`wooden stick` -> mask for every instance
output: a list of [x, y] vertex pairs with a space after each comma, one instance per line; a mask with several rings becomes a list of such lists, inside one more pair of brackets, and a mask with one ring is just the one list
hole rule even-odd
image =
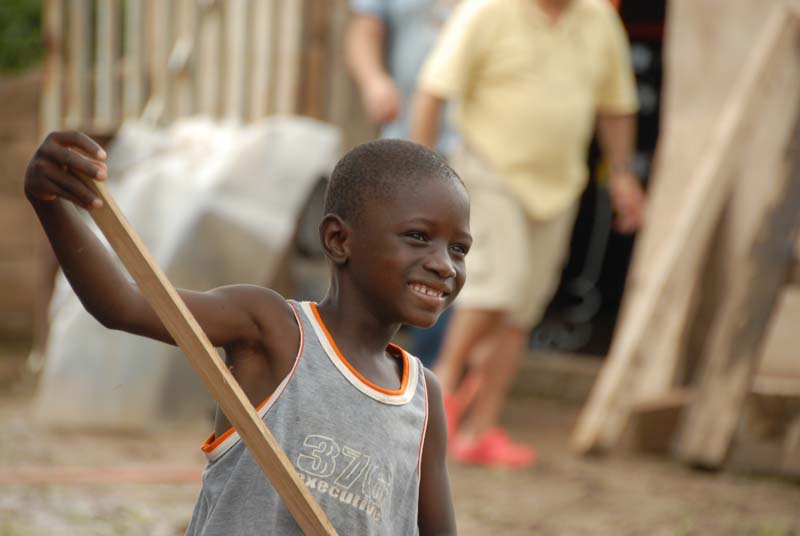
[[241, 437], [305, 534], [310, 535], [336, 535], [335, 530], [306, 487], [298, 478], [297, 472], [214, 349], [207, 337], [174, 288], [149, 254], [141, 240], [125, 218], [103, 184], [92, 180], [84, 181], [104, 203], [103, 207], [89, 212], [135, 281], [146, 299], [203, 380], [210, 392]]

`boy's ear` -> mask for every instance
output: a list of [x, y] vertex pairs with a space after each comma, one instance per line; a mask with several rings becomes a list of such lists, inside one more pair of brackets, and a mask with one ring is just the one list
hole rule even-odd
[[349, 248], [350, 228], [348, 224], [337, 215], [333, 214], [328, 214], [323, 217], [319, 227], [320, 240], [326, 254], [335, 264], [342, 265], [347, 262], [350, 253]]

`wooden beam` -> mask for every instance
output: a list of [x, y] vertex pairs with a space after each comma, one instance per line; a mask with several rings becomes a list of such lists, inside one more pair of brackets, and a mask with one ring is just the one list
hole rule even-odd
[[123, 94], [122, 115], [124, 119], [138, 118], [142, 111], [144, 95], [144, 47], [143, 42], [144, 30], [143, 7], [142, 0], [129, 0], [124, 3], [124, 18], [125, 22], [123, 60]]
[[87, 22], [92, 17], [87, 0], [74, 0], [69, 3], [68, 29], [69, 33], [69, 56], [68, 79], [69, 87], [65, 123], [67, 128], [78, 129], [86, 126], [89, 106], [88, 78], [89, 72], [89, 60], [91, 36]]
[[[791, 383], [800, 384], [800, 357], [797, 352], [800, 347], [800, 331], [798, 327], [800, 320], [800, 287], [790, 285], [783, 288], [775, 309], [774, 319], [770, 324], [761, 352], [757, 379], [762, 378], [774, 382], [784, 381], [787, 385]], [[800, 389], [795, 392], [800, 398]], [[788, 263], [793, 263], [795, 259], [791, 259]]]
[[149, 83], [149, 93], [145, 108], [142, 114], [143, 118], [149, 122], [155, 124], [163, 123], [171, 118], [170, 99], [171, 86], [168, 61], [171, 41], [170, 22], [171, 3], [160, 0], [147, 0], [146, 8], [147, 16], [148, 70]]
[[118, 30], [119, 26], [118, 13], [118, 0], [99, 0], [95, 7], [96, 18], [95, 63], [93, 131], [108, 134], [114, 128], [117, 115], [117, 86], [116, 67], [118, 63]]
[[45, 47], [44, 73], [42, 83], [40, 137], [44, 137], [47, 133], [59, 129], [62, 124], [62, 103], [63, 61], [63, 27], [64, 13], [62, 0], [46, 0], [43, 7], [43, 36]]
[[330, 0], [307, 0], [308, 10], [308, 23], [307, 36], [302, 40], [305, 44], [303, 58], [303, 81], [301, 87], [302, 99], [300, 114], [324, 121], [327, 117], [327, 103], [325, 98], [330, 90], [328, 86], [331, 77], [328, 70], [330, 50], [327, 43], [331, 28], [333, 6]]
[[323, 512], [316, 503], [294, 468], [247, 398], [174, 288], [149, 254], [141, 240], [125, 218], [103, 184], [88, 180], [84, 182], [103, 200], [103, 207], [89, 212], [137, 284], [140, 290], [197, 372], [265, 473], [304, 533], [308, 535], [335, 535], [335, 531]]
[[170, 70], [173, 76], [174, 84], [175, 113], [177, 117], [183, 118], [192, 115], [195, 110], [194, 73], [197, 14], [197, 5], [195, 0], [180, 0], [177, 4], [177, 35], [169, 59]]
[[250, 83], [249, 100], [249, 120], [254, 121], [259, 120], [267, 114], [274, 61], [274, 36], [276, 4], [274, 0], [260, 0], [254, 4], [252, 19], [249, 24], [252, 37], [253, 55], [253, 62]]
[[[768, 324], [773, 316], [791, 259], [784, 246], [800, 224], [800, 124], [798, 124], [791, 152], [793, 163], [789, 176], [769, 176], [754, 178], [760, 188], [770, 189], [769, 182], [776, 182], [782, 185], [764, 208], [753, 206], [754, 211], [762, 213], [762, 220], [753, 236], [749, 237], [737, 233], [736, 239], [748, 246], [746, 254], [730, 258], [735, 269], [709, 335], [709, 346], [705, 356], [705, 364], [696, 397], [688, 410], [676, 451], [678, 457], [689, 464], [714, 469], [723, 464], [759, 363], [760, 348], [766, 336]], [[794, 96], [800, 87], [800, 60], [794, 48], [798, 32], [793, 27], [787, 43], [793, 56], [787, 60], [786, 54], [775, 54], [782, 59], [785, 71], [795, 71], [798, 76], [794, 81]], [[774, 128], [774, 122], [764, 120], [770, 129]]]
[[693, 393], [687, 388], [668, 390], [655, 398], [645, 399], [635, 403], [632, 407], [631, 414], [622, 442], [629, 448], [636, 451], [654, 454], [664, 454], [670, 452], [675, 432], [678, 428], [681, 414], [688, 405]]
[[245, 66], [246, 60], [248, 5], [245, 0], [229, 0], [225, 5], [225, 87], [225, 96], [224, 117], [229, 120], [242, 122], [244, 118], [245, 92], [247, 74]]
[[199, 38], [199, 57], [196, 76], [199, 112], [208, 116], [216, 118], [220, 112], [221, 106], [221, 74], [222, 70], [220, 49], [222, 45], [222, 25], [221, 8], [218, 1], [210, 0], [205, 0], [200, 5]]
[[[616, 444], [627, 422], [632, 404], [639, 399], [638, 383], [649, 364], [647, 333], [651, 330], [659, 311], [675, 288], [687, 288], [682, 279], [696, 276], [715, 227], [732, 187], [738, 158], [747, 142], [747, 131], [758, 121], [760, 112], [775, 101], [773, 84], [763, 84], [764, 80], [775, 76], [776, 70], [784, 68], [775, 55], [785, 61], [785, 54], [776, 54], [789, 40], [788, 16], [786, 9], [776, 8], [769, 20], [728, 99], [694, 179], [687, 186], [681, 209], [668, 236], [663, 237], [659, 248], [653, 250], [653, 270], [628, 283], [625, 302], [609, 356], [573, 433], [571, 446], [580, 453], [603, 451]], [[674, 321], [671, 330], [675, 332]]]
[[278, 48], [278, 61], [276, 65], [275, 113], [283, 115], [289, 115], [298, 113], [299, 90], [302, 54], [301, 49], [304, 24], [305, 2], [301, 1], [279, 3], [280, 30]]
[[800, 416], [797, 416], [788, 427], [786, 435], [783, 443], [782, 470], [785, 473], [800, 479]]

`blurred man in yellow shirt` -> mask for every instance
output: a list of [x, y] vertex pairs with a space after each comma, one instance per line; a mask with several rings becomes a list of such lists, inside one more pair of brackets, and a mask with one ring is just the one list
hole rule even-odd
[[[468, 276], [435, 368], [444, 388], [454, 459], [470, 464], [526, 466], [535, 460], [532, 448], [513, 443], [496, 423], [530, 330], [539, 320], [556, 289], [567, 252], [578, 201], [588, 179], [587, 152], [596, 126], [604, 158], [610, 169], [609, 189], [619, 232], [634, 232], [642, 222], [645, 198], [639, 180], [632, 171], [637, 102], [626, 34], [618, 15], [608, 0], [465, 0], [447, 22], [420, 75], [412, 115], [412, 139], [433, 147], [439, 127], [438, 113], [448, 100], [455, 105], [454, 121], [463, 143], [451, 160], [471, 194], [473, 247], [467, 258]], [[470, 390], [480, 383], [468, 416], [462, 421], [464, 398], [457, 395], [466, 367], [479, 363], [481, 372], [461, 387]]]

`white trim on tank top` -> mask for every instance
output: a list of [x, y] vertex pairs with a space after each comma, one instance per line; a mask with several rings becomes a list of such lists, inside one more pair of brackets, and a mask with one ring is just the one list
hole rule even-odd
[[312, 326], [317, 337], [330, 360], [340, 373], [357, 389], [374, 400], [391, 405], [404, 405], [412, 400], [418, 384], [419, 376], [418, 361], [404, 351], [404, 359], [408, 367], [407, 385], [403, 393], [396, 395], [387, 394], [377, 390], [366, 384], [351, 371], [347, 365], [343, 363], [327, 334], [325, 328], [319, 324], [310, 302], [305, 301], [300, 303], [301, 308]]

